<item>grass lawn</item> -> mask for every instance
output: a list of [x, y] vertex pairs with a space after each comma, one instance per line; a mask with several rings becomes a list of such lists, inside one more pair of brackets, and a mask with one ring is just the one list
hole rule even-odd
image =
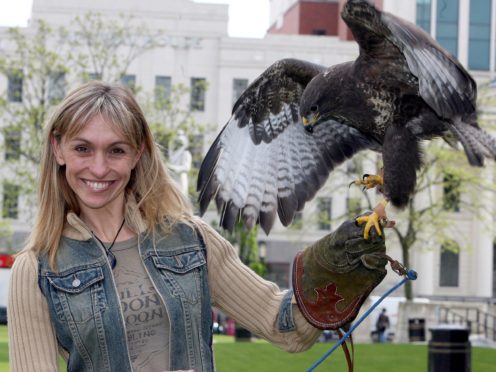
[[[317, 344], [307, 352], [296, 354], [291, 354], [281, 351], [263, 341], [259, 341], [248, 343], [234, 343], [232, 337], [215, 335], [214, 340], [214, 347], [217, 372], [254, 372], [280, 372], [305, 371], [317, 361], [333, 344], [331, 343]], [[427, 371], [427, 365], [428, 353], [426, 345], [394, 344], [357, 344], [355, 348], [355, 372], [420, 372]], [[472, 348], [472, 372], [496, 372], [496, 349]], [[321, 364], [315, 371], [348, 372], [343, 352], [339, 348]], [[0, 372], [8, 372], [8, 367], [7, 329], [5, 326], [0, 326]]]

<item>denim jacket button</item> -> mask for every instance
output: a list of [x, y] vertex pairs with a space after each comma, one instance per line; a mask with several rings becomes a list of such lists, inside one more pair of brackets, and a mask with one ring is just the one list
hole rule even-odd
[[79, 286], [81, 283], [81, 281], [77, 278], [75, 278], [72, 283], [73, 287], [75, 287], [75, 288]]

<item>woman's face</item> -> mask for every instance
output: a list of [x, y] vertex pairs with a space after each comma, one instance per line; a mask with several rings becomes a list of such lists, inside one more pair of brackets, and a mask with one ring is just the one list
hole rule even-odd
[[94, 211], [105, 209], [119, 212], [123, 210], [124, 200], [124, 191], [130, 178], [131, 172], [140, 158], [141, 152], [135, 150], [122, 134], [115, 131], [101, 116], [97, 115], [87, 123], [81, 132], [73, 138], [68, 139], [63, 136], [60, 143], [52, 137], [52, 148], [58, 164], [66, 167], [65, 174], [69, 185], [76, 195], [83, 213], [89, 209]]

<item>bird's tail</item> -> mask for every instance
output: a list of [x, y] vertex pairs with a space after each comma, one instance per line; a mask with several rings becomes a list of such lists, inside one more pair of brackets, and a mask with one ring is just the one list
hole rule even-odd
[[463, 121], [461, 117], [457, 117], [449, 124], [450, 130], [454, 133], [458, 140], [462, 143], [469, 162], [473, 166], [483, 166], [484, 162], [484, 158], [496, 159], [496, 142], [495, 138], [478, 126], [469, 124]]

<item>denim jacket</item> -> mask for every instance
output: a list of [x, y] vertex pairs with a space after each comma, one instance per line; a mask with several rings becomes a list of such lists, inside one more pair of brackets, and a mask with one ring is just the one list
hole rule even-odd
[[[47, 255], [39, 256], [39, 285], [48, 303], [48, 307], [59, 345], [69, 353], [68, 371], [112, 371], [119, 372], [132, 371], [123, 316], [119, 297], [105, 250], [95, 239], [79, 240], [63, 237], [56, 261], [56, 272], [49, 268]], [[201, 238], [190, 226], [179, 224], [170, 234], [157, 233], [154, 246], [150, 236], [141, 233], [139, 247], [141, 259], [152, 282], [166, 307], [170, 321], [169, 370], [192, 369], [196, 372], [213, 370], [212, 341], [212, 313], [207, 277], [206, 250]]]

